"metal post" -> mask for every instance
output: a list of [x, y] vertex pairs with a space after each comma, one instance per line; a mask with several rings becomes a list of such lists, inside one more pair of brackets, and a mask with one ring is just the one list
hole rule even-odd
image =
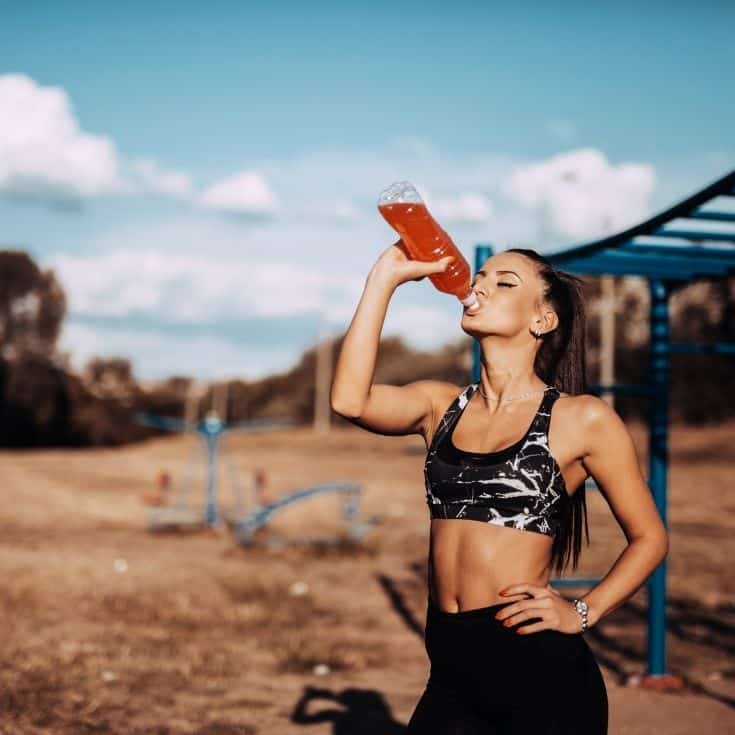
[[[481, 356], [480, 345], [477, 340], [473, 340], [472, 347], [472, 383], [480, 381], [481, 367]], [[493, 255], [493, 247], [489, 244], [479, 244], [475, 246], [475, 259], [474, 271], [479, 270], [484, 262]]]
[[[615, 351], [616, 337], [615, 333], [616, 319], [616, 286], [615, 275], [603, 275], [600, 279], [602, 292], [600, 303], [601, 310], [599, 315], [600, 331], [600, 384], [608, 386], [615, 382]], [[605, 392], [602, 397], [611, 407], [615, 408], [615, 392]]]
[[220, 433], [205, 433], [204, 438], [207, 450], [207, 483], [205, 513], [205, 520], [208, 525], [213, 526], [217, 525], [219, 521], [217, 503], [216, 480], [216, 465], [217, 445]]
[[[663, 522], [667, 525], [668, 409], [670, 359], [669, 286], [663, 279], [649, 278], [650, 299], [649, 432], [649, 472], [648, 483]], [[666, 557], [647, 580], [648, 604], [648, 676], [664, 676], [666, 671]]]

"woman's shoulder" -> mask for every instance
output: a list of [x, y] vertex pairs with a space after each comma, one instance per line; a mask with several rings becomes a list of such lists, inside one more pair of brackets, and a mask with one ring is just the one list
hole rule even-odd
[[432, 408], [432, 415], [438, 419], [448, 410], [453, 403], [463, 392], [469, 388], [471, 384], [463, 385], [457, 385], [449, 381], [437, 380], [419, 380], [412, 384], [417, 387], [429, 397]]
[[449, 402], [450, 403], [469, 387], [469, 385], [457, 385], [449, 381], [437, 380], [422, 380], [416, 381], [415, 385], [419, 385], [422, 390], [429, 395], [434, 405], [439, 406]]
[[622, 424], [620, 417], [607, 402], [598, 396], [588, 393], [572, 394], [560, 391], [553, 413], [554, 446], [564, 446], [569, 455], [581, 459], [588, 454], [591, 438], [598, 436], [606, 436], [610, 434], [609, 429], [616, 424]]
[[558, 413], [564, 414], [564, 419], [584, 430], [601, 423], [612, 420], [619, 419], [617, 412], [609, 403], [599, 396], [589, 393], [572, 394], [560, 391], [557, 403], [559, 404]]

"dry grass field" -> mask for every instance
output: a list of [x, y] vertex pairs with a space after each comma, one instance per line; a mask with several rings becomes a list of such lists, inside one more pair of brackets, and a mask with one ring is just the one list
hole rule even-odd
[[[186, 469], [192, 437], [163, 437], [118, 449], [0, 452], [3, 503], [0, 509], [0, 732], [4, 735], [123, 733], [139, 735], [401, 734], [425, 683], [429, 668], [422, 637], [425, 612], [428, 523], [421, 473], [420, 437], [384, 437], [342, 426], [324, 437], [304, 428], [228, 438], [235, 464], [243, 479], [255, 467], [267, 468], [272, 496], [322, 481], [353, 480], [364, 485], [363, 512], [391, 521], [377, 525], [358, 546], [273, 545], [274, 534], [294, 539], [341, 531], [337, 498], [324, 498], [289, 509], [247, 549], [236, 544], [229, 529], [153, 534], [147, 530], [148, 507], [141, 501], [163, 468], [178, 479]], [[735, 733], [735, 575], [731, 572], [735, 551], [735, 425], [704, 429], [674, 428], [671, 435], [668, 670], [683, 677], [685, 689], [661, 694], [627, 685], [629, 677], [644, 670], [646, 653], [644, 589], [585, 635], [603, 670], [609, 693], [611, 734]], [[600, 493], [589, 492], [591, 541], [574, 576], [604, 574], [623, 548], [624, 539]], [[631, 426], [645, 468], [646, 434], [642, 426]]]

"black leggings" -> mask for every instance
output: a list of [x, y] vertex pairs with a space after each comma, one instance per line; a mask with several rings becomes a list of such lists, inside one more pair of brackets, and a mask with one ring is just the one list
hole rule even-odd
[[606, 735], [608, 728], [608, 704], [606, 688], [597, 662], [582, 633], [569, 634], [547, 629], [519, 635], [515, 629], [541, 620], [533, 618], [509, 627], [493, 617], [495, 613], [510, 602], [454, 613], [442, 611], [429, 597], [425, 633], [425, 646], [431, 663], [428, 682], [408, 724], [406, 735]]

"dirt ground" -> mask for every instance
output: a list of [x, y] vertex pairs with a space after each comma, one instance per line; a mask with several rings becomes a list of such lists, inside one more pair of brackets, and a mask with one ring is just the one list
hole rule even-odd
[[[151, 508], [142, 502], [163, 468], [177, 480], [185, 475], [194, 438], [174, 435], [115, 450], [0, 452], [3, 503], [0, 512], [0, 734], [105, 733], [229, 735], [402, 733], [425, 684], [429, 669], [422, 638], [425, 617], [428, 520], [421, 475], [423, 441], [418, 437], [382, 437], [348, 426], [321, 437], [306, 428], [230, 436], [227, 440], [236, 474], [244, 484], [256, 466], [267, 469], [272, 496], [324, 481], [351, 480], [364, 486], [362, 512], [384, 518], [357, 546], [323, 546], [305, 538], [343, 532], [337, 496], [317, 499], [288, 509], [247, 548], [237, 545], [229, 529], [153, 534], [146, 528]], [[735, 732], [735, 575], [734, 424], [703, 430], [676, 427], [671, 433], [668, 669], [685, 680], [683, 690], [660, 693], [631, 686], [629, 677], [646, 670], [645, 589], [584, 635], [602, 667], [610, 701], [610, 733], [625, 735]], [[603, 576], [626, 543], [602, 496], [592, 489], [588, 501], [591, 541], [574, 576]], [[645, 469], [647, 437], [643, 427], [632, 426], [642, 465]], [[222, 473], [223, 504], [230, 502], [227, 473]]]

